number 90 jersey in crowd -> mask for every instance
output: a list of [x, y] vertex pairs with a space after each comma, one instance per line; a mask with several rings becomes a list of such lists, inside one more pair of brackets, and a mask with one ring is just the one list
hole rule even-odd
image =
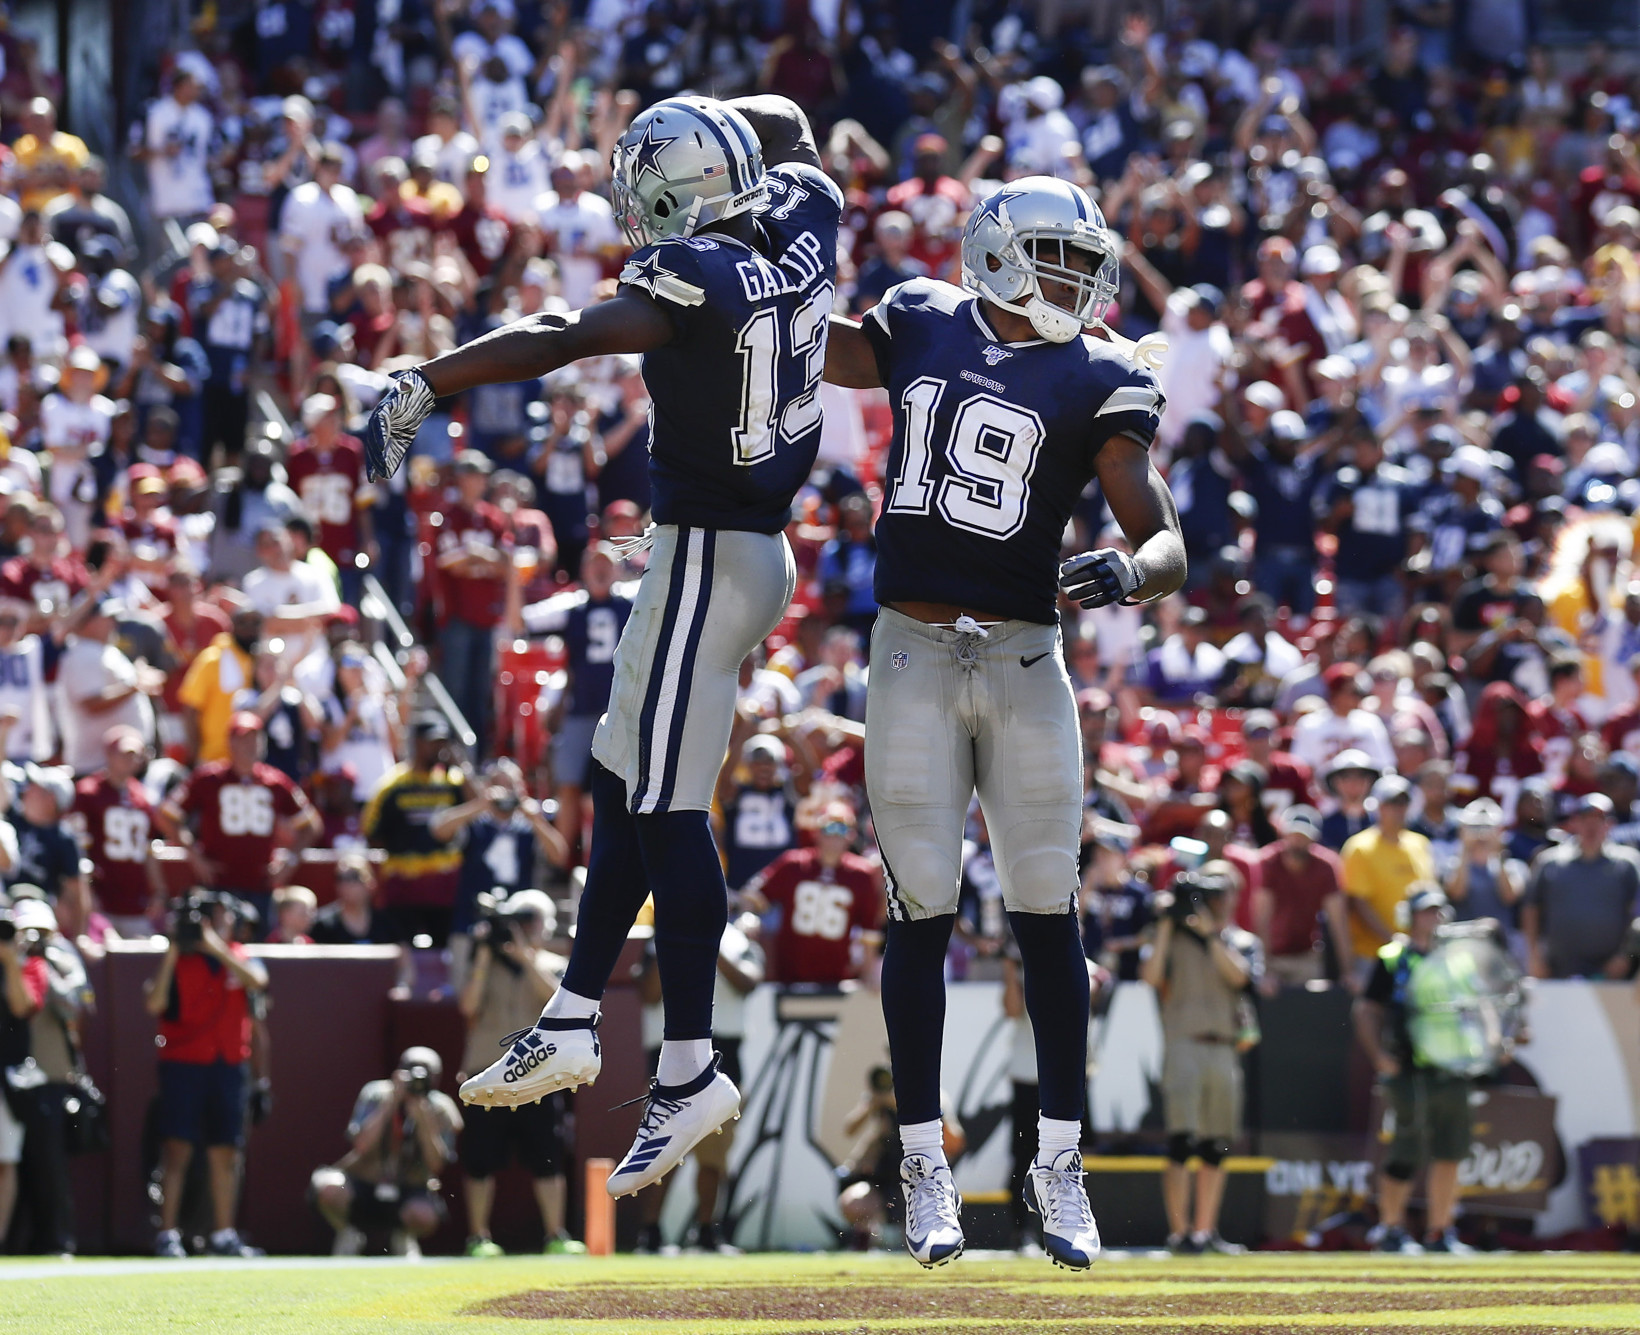
[[792, 499], [814, 465], [822, 426], [819, 390], [835, 284], [837, 231], [844, 199], [836, 185], [817, 168], [788, 162], [765, 173], [770, 205], [756, 216], [758, 237], [755, 249], [719, 232], [663, 240], [636, 250], [620, 273], [621, 284], [644, 291], [669, 315], [676, 331], [673, 341], [643, 357], [643, 375], [652, 400], [651, 474], [654, 520], [665, 524], [774, 534], [785, 528]]
[[1107, 343], [1086, 335], [1058, 345], [1041, 339], [1002, 344], [989, 327], [977, 298], [952, 285], [919, 277], [892, 288], [862, 320], [896, 419], [885, 504], [876, 529], [875, 595], [879, 603], [910, 601], [941, 602], [1048, 625], [1057, 621], [1057, 568], [1063, 535], [1076, 502], [1094, 475], [1096, 457], [1107, 440], [1127, 433], [1149, 448], [1166, 402], [1153, 373], [1130, 363]]

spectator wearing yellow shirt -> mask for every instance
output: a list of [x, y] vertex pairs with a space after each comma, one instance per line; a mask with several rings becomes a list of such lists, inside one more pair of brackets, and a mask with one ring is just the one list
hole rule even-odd
[[71, 178], [90, 162], [90, 150], [81, 138], [56, 129], [56, 108], [48, 98], [38, 97], [30, 102], [24, 117], [26, 132], [13, 145], [21, 194], [20, 203], [24, 212], [41, 210], [53, 199], [69, 191]]
[[1435, 880], [1436, 872], [1430, 840], [1405, 828], [1412, 790], [1409, 780], [1399, 775], [1386, 775], [1375, 782], [1371, 791], [1377, 823], [1346, 840], [1342, 850], [1343, 882], [1349, 914], [1353, 953], [1358, 971], [1368, 974], [1381, 949], [1394, 935], [1397, 907], [1405, 898], [1412, 884]]
[[219, 634], [192, 662], [178, 691], [189, 746], [196, 764], [227, 759], [230, 721], [239, 701], [246, 692], [255, 693], [255, 662], [263, 635], [264, 617], [260, 611], [244, 607], [232, 614], [229, 633]]

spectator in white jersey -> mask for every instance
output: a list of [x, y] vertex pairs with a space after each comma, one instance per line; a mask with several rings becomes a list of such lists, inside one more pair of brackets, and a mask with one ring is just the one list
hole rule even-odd
[[0, 599], [0, 754], [14, 763], [48, 760], [55, 746], [45, 675], [42, 640], [38, 634], [25, 633], [30, 608], [17, 599]]

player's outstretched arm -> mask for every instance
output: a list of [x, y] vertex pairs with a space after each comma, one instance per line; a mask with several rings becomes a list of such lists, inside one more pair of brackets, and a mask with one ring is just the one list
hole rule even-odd
[[799, 162], [818, 168], [822, 165], [814, 137], [805, 113], [790, 99], [779, 95], [763, 94], [732, 99], [727, 104], [746, 118], [760, 141], [765, 169], [789, 162]]
[[1067, 595], [1085, 608], [1121, 603], [1147, 602], [1179, 590], [1185, 581], [1187, 565], [1178, 515], [1167, 485], [1155, 468], [1145, 445], [1129, 435], [1119, 435], [1105, 442], [1096, 460], [1096, 472], [1109, 508], [1134, 550], [1131, 556], [1112, 547], [1084, 553], [1065, 562], [1060, 571], [1060, 585]]
[[483, 385], [522, 381], [543, 376], [579, 359], [612, 354], [641, 354], [657, 349], [673, 339], [675, 329], [666, 314], [644, 294], [625, 287], [611, 300], [573, 313], [539, 313], [504, 326], [400, 375], [371, 414], [365, 434], [367, 472], [372, 482], [393, 476], [437, 399]]
[[823, 378], [828, 383], [843, 387], [861, 389], [884, 387], [873, 348], [859, 323], [834, 314], [830, 319]]

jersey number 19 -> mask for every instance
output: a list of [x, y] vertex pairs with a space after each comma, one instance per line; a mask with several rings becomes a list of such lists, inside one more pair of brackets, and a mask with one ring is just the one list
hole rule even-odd
[[939, 476], [935, 466], [935, 412], [950, 385], [944, 380], [924, 376], [907, 387], [901, 399], [906, 418], [905, 447], [886, 508], [891, 513], [928, 515], [934, 505], [953, 527], [1004, 540], [1023, 529], [1029, 501], [1029, 485], [1045, 433], [1040, 416], [986, 393], [973, 394], [957, 405], [942, 452], [948, 468]]

